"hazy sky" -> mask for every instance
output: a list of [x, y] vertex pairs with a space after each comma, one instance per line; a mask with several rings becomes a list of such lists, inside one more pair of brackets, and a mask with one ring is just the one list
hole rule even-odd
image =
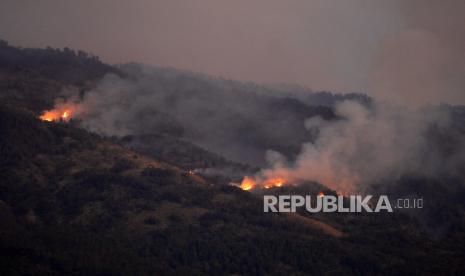
[[[113, 0], [1, 0], [0, 5], [0, 37], [15, 45], [26, 47], [68, 47], [85, 50], [100, 56], [105, 62], [114, 63], [136, 61], [154, 65], [168, 66], [204, 72], [229, 78], [262, 82], [288, 82], [302, 84], [314, 89], [324, 89], [342, 91], [364, 91], [374, 94], [396, 98], [404, 97], [411, 102], [436, 101], [439, 94], [450, 102], [465, 102], [462, 83], [464, 84], [463, 40], [456, 36], [464, 36], [464, 0], [437, 1], [433, 0], [378, 0], [201, 0], [137, 0], [133, 1]], [[453, 92], [436, 92], [445, 85]], [[457, 74], [450, 76], [451, 71]]]

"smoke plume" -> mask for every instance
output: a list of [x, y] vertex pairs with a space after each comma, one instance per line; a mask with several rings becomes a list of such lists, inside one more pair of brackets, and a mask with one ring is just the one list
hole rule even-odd
[[[265, 165], [264, 155], [267, 149], [276, 149], [289, 157], [297, 154], [302, 143], [309, 140], [309, 134], [304, 125], [305, 119], [318, 113], [327, 118], [333, 116], [330, 107], [313, 107], [291, 98], [267, 96], [273, 89], [251, 83], [245, 83], [210, 77], [199, 74], [171, 69], [149, 67], [133, 64], [120, 67], [129, 77], [123, 78], [108, 74], [92, 90], [85, 93], [75, 114], [89, 130], [111, 136], [142, 135], [155, 133], [185, 139], [209, 150], [220, 154], [232, 160], [254, 165]], [[324, 94], [325, 99], [331, 98], [332, 94]]]
[[463, 177], [465, 158], [465, 128], [463, 108], [445, 105], [417, 107], [382, 101], [348, 100], [339, 95], [330, 107], [315, 107], [287, 97], [271, 97], [266, 94], [278, 95], [287, 92], [253, 84], [241, 83], [173, 69], [155, 68], [132, 64], [121, 66], [126, 78], [108, 74], [93, 89], [78, 97], [79, 91], [68, 91], [68, 101], [58, 101], [56, 107], [58, 117], [67, 110], [89, 130], [111, 136], [159, 134], [189, 141], [232, 160], [260, 166], [264, 169], [256, 176], [257, 180], [280, 179], [290, 183], [304, 180], [319, 182], [339, 192], [347, 193], [363, 191], [378, 183], [388, 183], [406, 175], [433, 177], [441, 176], [454, 177]]
[[[456, 177], [460, 175], [465, 161], [465, 135], [453, 126], [453, 120], [450, 108], [432, 107], [417, 109], [384, 103], [375, 103], [371, 109], [356, 102], [348, 101], [339, 104], [335, 107], [336, 113], [342, 119], [327, 121], [317, 117], [311, 118], [306, 121], [306, 127], [313, 132], [317, 132], [317, 139], [313, 142], [305, 143], [295, 162], [287, 162], [283, 156], [275, 152], [268, 154], [271, 168], [263, 170], [258, 177], [268, 179], [286, 179], [290, 182], [300, 180], [317, 181], [339, 192], [345, 193], [362, 192], [375, 183], [387, 183], [392, 182], [405, 175], [432, 177], [443, 175]], [[443, 149], [443, 143], [449, 143], [450, 149]]]

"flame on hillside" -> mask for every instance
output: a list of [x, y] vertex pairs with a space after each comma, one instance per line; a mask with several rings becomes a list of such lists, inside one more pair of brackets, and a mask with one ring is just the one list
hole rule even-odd
[[[245, 191], [251, 191], [255, 189], [269, 189], [277, 187], [282, 187], [288, 185], [292, 185], [293, 181], [289, 180], [284, 180], [284, 178], [275, 177], [277, 178], [264, 179], [256, 176], [256, 177], [245, 176], [240, 184], [232, 183], [233, 185], [238, 186]], [[336, 196], [347, 196], [347, 194], [340, 191], [336, 191]], [[321, 191], [316, 194], [317, 197], [322, 197], [326, 196], [325, 192]]]
[[240, 188], [243, 190], [247, 191], [252, 189], [256, 187], [256, 182], [252, 178], [245, 176], [242, 181], [240, 185]]
[[39, 117], [41, 120], [50, 122], [57, 121], [69, 121], [71, 118], [74, 112], [74, 108], [72, 107], [68, 107], [64, 108], [59, 108], [46, 111]]
[[267, 189], [275, 187], [280, 187], [284, 186], [287, 182], [284, 179], [280, 178], [275, 178], [264, 180], [255, 179], [247, 176], [245, 176], [242, 181], [240, 185], [240, 188], [247, 191], [250, 190], [257, 188], [263, 188]]

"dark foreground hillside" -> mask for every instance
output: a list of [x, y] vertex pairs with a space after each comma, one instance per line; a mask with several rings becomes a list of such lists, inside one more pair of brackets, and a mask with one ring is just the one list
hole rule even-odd
[[[78, 127], [78, 122], [45, 122], [37, 119], [39, 112], [50, 105], [64, 86], [73, 85], [85, 91], [102, 74], [118, 70], [95, 60], [67, 52], [66, 57], [54, 65], [55, 70], [75, 73], [82, 77], [78, 83], [63, 76], [53, 78], [43, 70], [52, 66], [46, 54], [38, 66], [22, 62], [2, 67], [4, 79], [0, 81], [0, 275], [58, 275], [79, 274], [102, 275], [217, 275], [224, 274], [267, 275], [342, 274], [349, 275], [372, 274], [463, 274], [465, 255], [464, 190], [458, 180], [401, 179], [405, 185], [390, 193], [407, 193], [419, 189], [416, 182], [428, 182], [422, 186], [424, 196], [431, 196], [438, 207], [426, 217], [409, 215], [401, 212], [386, 214], [279, 214], [263, 213], [261, 194], [243, 191], [228, 184], [227, 179], [218, 179], [191, 172], [192, 168], [226, 167], [246, 171], [255, 169], [228, 160], [184, 141], [160, 134], [119, 138], [102, 137]], [[321, 191], [332, 193], [317, 183], [306, 183], [301, 186], [271, 189], [270, 193], [316, 194]], [[28, 93], [42, 101], [26, 101]], [[456, 183], [444, 190], [444, 182]], [[91, 71], [88, 66], [100, 68], [98, 72]], [[63, 52], [47, 50], [52, 52], [61, 57]], [[15, 69], [28, 74], [15, 74]]]
[[[5, 274], [62, 274], [67, 273], [120, 274], [170, 274], [183, 273], [210, 274], [229, 273], [233, 274], [332, 273], [358, 274], [363, 273], [423, 272], [458, 271], [463, 269], [460, 262], [462, 257], [453, 246], [448, 249], [429, 237], [414, 220], [402, 214], [388, 215], [320, 216], [314, 219], [298, 215], [290, 216], [263, 213], [260, 197], [227, 185], [216, 185], [168, 164], [133, 153], [104, 139], [76, 128], [69, 124], [42, 122], [29, 115], [2, 106], [0, 113], [1, 148], [0, 224], [1, 268]], [[307, 192], [318, 192], [318, 186], [309, 185]], [[323, 222], [324, 227], [314, 222]]]

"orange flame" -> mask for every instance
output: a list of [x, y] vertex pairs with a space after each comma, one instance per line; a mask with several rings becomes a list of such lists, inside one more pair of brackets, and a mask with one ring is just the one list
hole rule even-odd
[[261, 187], [265, 189], [269, 189], [273, 187], [281, 187], [285, 185], [285, 181], [283, 179], [279, 178], [264, 180], [264, 181], [260, 179], [256, 180], [250, 177], [245, 176], [242, 181], [240, 185], [240, 188], [247, 191], [253, 189], [257, 187]]
[[39, 118], [44, 121], [53, 122], [51, 121], [56, 121], [60, 120], [67, 121], [71, 118], [71, 111], [68, 109], [64, 109], [66, 110], [55, 110], [45, 111]]
[[319, 197], [323, 197], [326, 195], [322, 192], [319, 192], [317, 196]]
[[267, 188], [278, 187], [282, 187], [284, 185], [285, 181], [279, 178], [277, 178], [275, 179], [266, 180], [264, 183], [264, 188], [269, 189]]
[[240, 187], [241, 189], [246, 191], [250, 190], [255, 187], [256, 184], [254, 180], [246, 176], [242, 181], [240, 185]]

